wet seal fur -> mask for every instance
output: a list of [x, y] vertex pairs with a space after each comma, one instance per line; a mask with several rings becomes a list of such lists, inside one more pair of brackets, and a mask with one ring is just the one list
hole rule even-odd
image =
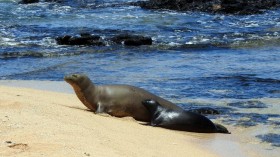
[[84, 105], [92, 111], [96, 113], [106, 113], [112, 116], [119, 117], [124, 117], [128, 116], [132, 117], [137, 120], [141, 121], [150, 122], [151, 118], [151, 114], [141, 102], [147, 99], [152, 99], [157, 101], [166, 108], [171, 109], [177, 111], [182, 111], [184, 110], [172, 103], [143, 89], [136, 87], [128, 85], [94, 85], [90, 79], [86, 75], [82, 74], [73, 74], [65, 77], [64, 76], [64, 80], [70, 84], [73, 88], [77, 96]]
[[204, 116], [193, 112], [187, 111], [169, 109], [163, 106], [158, 102], [154, 100], [149, 99], [142, 102], [144, 106], [148, 109], [150, 113], [152, 118], [150, 124], [153, 126], [157, 126], [169, 129], [184, 131], [194, 132], [205, 133], [230, 133], [225, 127], [219, 124], [215, 124], [210, 120], [206, 117]]

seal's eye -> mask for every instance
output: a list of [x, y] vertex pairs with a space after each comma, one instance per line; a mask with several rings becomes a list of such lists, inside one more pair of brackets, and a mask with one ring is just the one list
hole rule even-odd
[[155, 100], [150, 99], [145, 101], [150, 104], [154, 104], [155, 102]]
[[78, 74], [74, 74], [72, 75], [74, 78], [78, 78]]

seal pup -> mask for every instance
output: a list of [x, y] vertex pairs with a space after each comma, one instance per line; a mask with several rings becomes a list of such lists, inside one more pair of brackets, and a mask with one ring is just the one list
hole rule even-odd
[[142, 102], [144, 106], [148, 109], [150, 113], [152, 118], [151, 119], [150, 125], [155, 126], [157, 126], [169, 129], [184, 131], [196, 132], [203, 133], [229, 133], [229, 131], [223, 126], [219, 124], [215, 124], [206, 117], [202, 115], [193, 112], [182, 110], [174, 110], [163, 106], [155, 100], [149, 99]]
[[153, 94], [143, 89], [134, 86], [126, 85], [94, 85], [90, 79], [86, 75], [82, 74], [73, 74], [64, 77], [64, 80], [70, 84], [73, 88], [76, 94], [79, 99], [87, 108], [96, 113], [106, 113], [112, 116], [119, 117], [124, 117], [128, 116], [132, 117], [137, 120], [141, 121], [150, 122], [151, 116], [149, 112], [146, 108], [141, 102], [147, 99], [152, 99], [158, 101], [163, 106], [169, 109], [181, 111], [179, 110], [184, 110], [173, 103]]

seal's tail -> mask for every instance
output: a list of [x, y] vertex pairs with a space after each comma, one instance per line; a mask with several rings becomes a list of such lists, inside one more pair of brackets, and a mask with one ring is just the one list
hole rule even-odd
[[222, 133], [231, 134], [227, 129], [227, 128], [220, 124], [216, 124], [215, 122], [216, 130], [217, 128], [217, 133]]

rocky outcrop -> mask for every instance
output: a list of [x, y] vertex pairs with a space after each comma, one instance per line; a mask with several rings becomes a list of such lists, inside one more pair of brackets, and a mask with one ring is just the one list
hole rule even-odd
[[74, 36], [66, 35], [62, 37], [58, 37], [56, 38], [57, 44], [62, 45], [85, 45], [100, 46], [104, 46], [105, 44], [104, 42], [100, 41], [101, 37], [99, 36], [93, 35], [86, 33], [82, 34], [79, 35], [81, 36]]
[[40, 1], [38, 0], [21, 0], [20, 4], [21, 3], [24, 4], [37, 3]]
[[123, 44], [127, 46], [133, 46], [148, 45], [152, 45], [152, 41], [151, 37], [148, 37], [137, 35], [121, 34], [116, 36], [111, 39], [112, 41], [118, 44]]
[[278, 7], [279, 7], [279, 0], [221, 0], [221, 7], [218, 11], [223, 13], [236, 14], [252, 14], [261, 13], [265, 10], [268, 9], [272, 9]]
[[152, 41], [151, 37], [147, 37], [139, 35], [125, 34], [120, 34], [108, 39], [103, 39], [99, 36], [95, 35], [92, 35], [88, 33], [82, 33], [84, 34], [80, 34], [80, 36], [73, 36], [67, 35], [60, 37], [58, 37], [56, 38], [57, 44], [62, 45], [82, 45], [101, 46], [105, 46], [107, 42], [108, 43], [115, 44], [119, 44], [127, 46], [135, 46], [148, 45], [152, 45]]
[[60, 2], [64, 0], [22, 0], [18, 3], [25, 4], [37, 3], [41, 1], [42, 2]]
[[[105, 7], [109, 7], [129, 5], [136, 5], [146, 9], [166, 9], [180, 11], [200, 11], [213, 13], [232, 14], [254, 14], [261, 13], [268, 9], [272, 9], [280, 6], [280, 0], [150, 0], [146, 1], [132, 2], [112, 4], [108, 6], [108, 5], [102, 6]], [[21, 0], [21, 2], [19, 3], [25, 4], [36, 3], [40, 1], [45, 2], [63, 2], [63, 0]]]
[[265, 10], [268, 9], [272, 9], [280, 6], [280, 1], [278, 0], [150, 0], [148, 1], [143, 1], [136, 3], [139, 5], [143, 8], [148, 9], [165, 9], [181, 11], [199, 11], [215, 13], [236, 14], [252, 14], [261, 13]]
[[150, 1], [145, 1], [139, 2], [139, 4], [142, 8], [151, 9], [165, 9], [181, 11], [201, 10], [206, 10], [204, 11], [211, 10], [212, 5], [216, 3], [218, 4], [219, 3], [215, 1], [220, 1], [218, 0], [148, 0]]

